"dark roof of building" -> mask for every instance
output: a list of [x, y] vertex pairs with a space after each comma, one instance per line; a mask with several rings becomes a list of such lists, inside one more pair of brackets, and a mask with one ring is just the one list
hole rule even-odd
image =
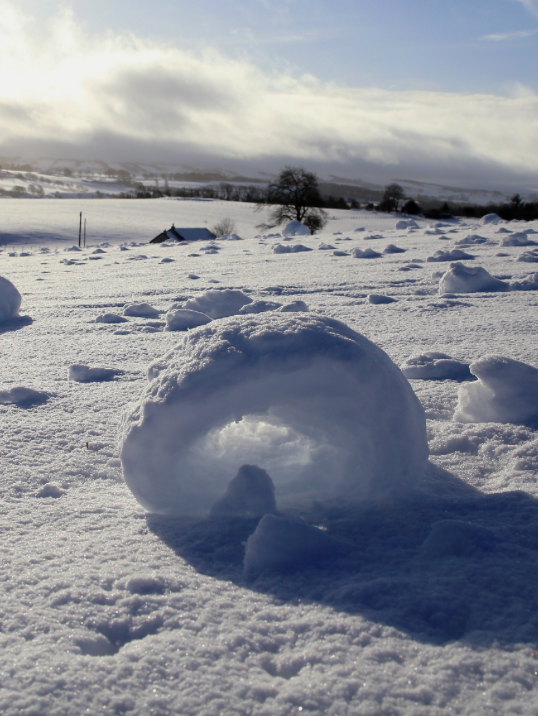
[[176, 228], [173, 224], [170, 229], [163, 231], [149, 243], [162, 243], [168, 240], [186, 241], [205, 240], [212, 240], [216, 238], [215, 234], [206, 228]]

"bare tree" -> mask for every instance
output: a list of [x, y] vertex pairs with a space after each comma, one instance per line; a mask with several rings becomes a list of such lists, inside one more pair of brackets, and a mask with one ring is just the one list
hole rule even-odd
[[399, 211], [403, 204], [406, 198], [403, 188], [396, 182], [385, 187], [384, 193], [381, 201], [378, 207], [381, 211], [392, 212]]
[[217, 238], [219, 238], [222, 236], [234, 233], [236, 230], [236, 224], [234, 220], [230, 217], [226, 217], [221, 220], [211, 229]]
[[313, 234], [325, 226], [327, 219], [326, 212], [322, 209], [323, 201], [319, 192], [318, 183], [316, 174], [299, 167], [285, 167], [280, 173], [278, 179], [267, 187], [266, 203], [258, 203], [257, 210], [262, 210], [267, 204], [272, 205], [267, 222], [257, 225], [262, 230], [273, 228], [287, 221], [297, 220], [308, 226]]

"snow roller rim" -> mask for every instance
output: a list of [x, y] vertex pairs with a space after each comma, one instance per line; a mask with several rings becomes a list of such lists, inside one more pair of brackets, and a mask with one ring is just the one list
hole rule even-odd
[[[327, 482], [321, 492], [354, 499], [414, 488], [423, 473], [428, 455], [424, 411], [405, 377], [384, 351], [348, 326], [336, 320], [311, 314], [280, 314], [269, 313], [224, 318], [188, 332], [175, 347], [148, 368], [149, 383], [139, 403], [123, 418], [121, 432], [124, 479], [138, 501], [148, 510], [170, 514], [207, 513], [213, 501], [220, 497], [241, 463], [254, 462], [250, 456], [236, 464], [225, 476], [218, 476], [214, 458], [201, 458], [193, 469], [193, 454], [200, 440], [246, 416], [276, 416], [277, 421], [302, 435], [321, 436], [331, 449], [342, 455], [342, 474], [315, 478]], [[313, 472], [321, 468], [314, 460]], [[280, 476], [272, 474], [278, 487]]]

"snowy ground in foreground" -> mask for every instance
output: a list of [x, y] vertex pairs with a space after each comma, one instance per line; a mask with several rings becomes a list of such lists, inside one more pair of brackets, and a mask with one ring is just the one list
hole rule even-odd
[[[21, 319], [0, 325], [0, 392], [21, 386], [38, 391], [41, 398], [0, 406], [2, 485], [2, 603], [0, 607], [0, 710], [6, 714], [304, 714], [537, 714], [537, 655], [538, 435], [531, 427], [493, 423], [467, 424], [451, 422], [461, 382], [411, 380], [427, 414], [432, 464], [421, 495], [352, 509], [319, 506], [303, 513], [306, 520], [356, 544], [359, 557], [347, 563], [247, 583], [241, 569], [245, 543], [256, 524], [245, 519], [219, 525], [146, 514], [122, 482], [117, 445], [118, 422], [128, 403], [137, 400], [146, 383], [146, 366], [175, 345], [182, 334], [163, 331], [164, 313], [172, 304], [216, 287], [242, 289], [256, 300], [305, 301], [311, 311], [343, 321], [382, 347], [399, 366], [411, 356], [434, 350], [466, 363], [493, 352], [536, 365], [536, 291], [462, 294], [452, 298], [438, 297], [438, 276], [449, 264], [425, 262], [438, 249], [449, 250], [467, 234], [480, 234], [489, 242], [463, 248], [489, 273], [505, 281], [520, 280], [535, 271], [534, 264], [515, 261], [528, 247], [500, 247], [499, 227], [461, 221], [432, 230], [422, 219], [418, 231], [395, 230], [395, 217], [357, 212], [336, 212], [321, 236], [294, 239], [313, 251], [275, 255], [271, 247], [283, 238], [254, 238], [260, 217], [249, 206], [217, 202], [105, 201], [78, 206], [76, 202], [2, 200], [2, 236], [0, 274], [14, 283], [22, 295]], [[433, 523], [448, 519], [464, 520], [495, 532], [496, 548], [451, 558], [421, 549]], [[227, 214], [235, 218], [242, 241], [219, 242], [220, 252], [205, 254], [203, 245], [118, 247], [123, 242], [145, 242], [171, 224], [208, 227]], [[144, 301], [163, 312], [160, 319], [131, 318], [119, 325], [93, 322], [96, 317]], [[108, 382], [68, 382], [68, 370], [74, 363], [123, 371]], [[77, 241], [79, 208], [88, 213], [88, 249], [82, 253], [63, 251]], [[391, 243], [406, 250], [376, 259], [353, 259], [353, 248], [381, 250]], [[393, 304], [368, 304], [368, 294], [391, 296]], [[323, 241], [345, 255], [317, 248]], [[92, 254], [97, 244], [107, 242], [104, 254]]]

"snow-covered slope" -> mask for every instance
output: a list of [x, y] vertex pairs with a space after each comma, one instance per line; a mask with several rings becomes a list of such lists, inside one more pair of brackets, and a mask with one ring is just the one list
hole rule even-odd
[[[537, 713], [538, 436], [535, 424], [514, 410], [507, 416], [516, 423], [454, 421], [459, 391], [472, 384], [424, 372], [410, 383], [425, 410], [431, 461], [417, 487], [373, 501], [306, 500], [290, 508], [278, 506], [282, 514], [267, 518], [250, 543], [246, 573], [243, 566], [246, 544], [258, 526], [258, 517], [216, 515], [209, 519], [146, 513], [122, 480], [119, 423], [133, 412], [151, 378], [159, 382], [165, 358], [187, 334], [167, 329], [166, 313], [208, 303], [208, 290], [225, 289], [244, 292], [261, 311], [260, 324], [266, 325], [266, 312], [301, 300], [306, 306], [283, 323], [337, 319], [379, 346], [397, 366], [434, 351], [472, 367], [492, 353], [536, 367], [536, 290], [480, 291], [439, 295], [440, 280], [451, 264], [426, 261], [438, 250], [449, 251], [468, 235], [480, 234], [487, 242], [472, 244], [470, 267], [478, 266], [514, 289], [533, 273], [533, 265], [516, 260], [526, 247], [500, 246], [501, 237], [538, 225], [503, 224], [483, 226], [463, 221], [395, 229], [396, 216], [333, 210], [324, 234], [287, 240], [276, 230], [262, 237], [255, 225], [264, 219], [246, 204], [186, 201], [22, 201], [7, 199], [0, 201], [0, 272], [23, 297], [18, 315], [0, 323], [1, 574], [3, 597], [0, 607], [0, 711], [5, 715], [156, 714], [241, 714], [416, 715]], [[211, 432], [213, 456], [220, 452], [228, 483], [243, 463], [243, 446], [275, 445], [268, 458], [290, 464], [302, 446], [286, 425], [229, 422]], [[149, 240], [167, 226], [211, 226], [226, 215], [235, 219], [240, 240], [178, 245], [147, 245]], [[481, 419], [482, 393], [502, 383], [504, 405], [526, 389], [535, 372], [519, 367], [507, 381], [486, 381], [473, 395], [473, 419]], [[87, 248], [77, 252], [79, 210], [88, 220]], [[123, 315], [125, 305], [150, 304], [152, 317]], [[274, 254], [277, 243], [306, 245], [311, 251]], [[215, 320], [237, 325], [258, 320], [256, 312]], [[370, 248], [382, 255], [372, 261], [353, 257], [353, 250]], [[168, 372], [161, 399], [176, 389]], [[382, 254], [388, 243], [406, 250], [402, 253]], [[325, 390], [315, 410], [328, 411]], [[368, 295], [388, 296], [393, 302], [368, 301]], [[108, 313], [127, 320], [100, 321]]]

